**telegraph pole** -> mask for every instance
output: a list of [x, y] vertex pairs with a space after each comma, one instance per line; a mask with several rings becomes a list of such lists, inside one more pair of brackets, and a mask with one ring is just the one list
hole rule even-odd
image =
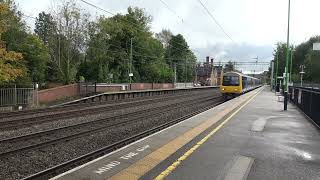
[[289, 55], [289, 46], [290, 40], [289, 42], [290, 34], [290, 10], [291, 0], [289, 0], [288, 9], [288, 22], [287, 39], [287, 44], [286, 55], [286, 59], [285, 76], [285, 86], [284, 91], [285, 89], [284, 94], [284, 108], [285, 112], [287, 110], [288, 96], [288, 71]]
[[301, 77], [300, 81], [300, 85], [302, 88], [303, 82], [303, 74], [305, 73], [304, 70], [305, 66], [304, 65], [300, 65], [301, 70], [300, 75], [300, 79]]
[[271, 78], [270, 76], [271, 82], [270, 83], [271, 87], [271, 91], [272, 91], [274, 83], [274, 60], [272, 60], [271, 63]]
[[193, 84], [198, 84], [198, 83], [197, 80], [198, 82], [197, 77], [197, 63], [196, 61], [195, 68], [195, 83]]
[[275, 81], [275, 92], [277, 92], [278, 82], [277, 84], [278, 72], [278, 49], [277, 47], [276, 56], [276, 68]]
[[255, 75], [256, 71], [255, 73], [257, 65], [259, 59], [258, 55], [256, 58], [252, 58], [256, 60], [254, 68], [254, 72], [253, 77], [255, 77]]
[[177, 77], [177, 72], [176, 63], [174, 63], [173, 67], [174, 65], [174, 85], [176, 85]]
[[132, 71], [132, 62], [133, 58], [132, 49], [132, 39], [134, 38], [129, 39], [131, 40], [130, 47], [130, 56], [129, 71], [129, 76], [130, 90], [131, 90], [132, 76], [133, 76]]

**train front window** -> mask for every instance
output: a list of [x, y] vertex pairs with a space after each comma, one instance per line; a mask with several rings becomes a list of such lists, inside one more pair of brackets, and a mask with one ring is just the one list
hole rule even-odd
[[224, 76], [223, 79], [223, 84], [221, 85], [226, 86], [239, 86], [239, 76]]

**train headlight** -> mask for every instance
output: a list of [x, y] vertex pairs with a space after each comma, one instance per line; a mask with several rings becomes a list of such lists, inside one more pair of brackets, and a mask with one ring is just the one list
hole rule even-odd
[[222, 88], [222, 92], [223, 91], [226, 89]]
[[234, 89], [236, 91], [239, 89]]

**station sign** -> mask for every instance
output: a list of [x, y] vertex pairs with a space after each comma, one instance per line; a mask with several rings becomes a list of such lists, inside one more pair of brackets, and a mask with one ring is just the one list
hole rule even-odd
[[129, 73], [129, 77], [133, 77], [133, 73]]

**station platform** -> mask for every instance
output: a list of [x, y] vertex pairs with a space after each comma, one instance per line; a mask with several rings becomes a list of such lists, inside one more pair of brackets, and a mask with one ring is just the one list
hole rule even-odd
[[283, 102], [278, 102], [278, 98], [267, 88], [262, 87], [227, 102], [189, 119], [106, 155], [53, 178], [70, 180], [81, 179], [153, 179], [213, 179], [236, 180], [251, 179], [272, 180], [277, 179], [281, 180], [292, 179], [320, 179], [320, 131], [301, 113], [289, 103], [288, 111], [283, 111]]

